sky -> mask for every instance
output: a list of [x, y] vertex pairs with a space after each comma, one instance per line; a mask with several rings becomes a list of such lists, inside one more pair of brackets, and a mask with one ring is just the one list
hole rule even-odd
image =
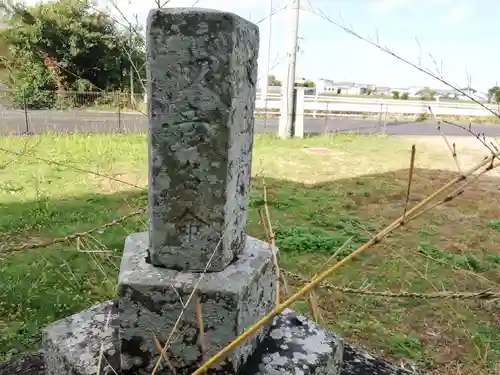
[[[297, 56], [297, 78], [316, 79], [321, 78], [387, 86], [402, 88], [410, 86], [429, 86], [435, 88], [447, 88], [443, 84], [409, 66], [386, 53], [346, 32], [325, 19], [347, 26], [359, 34], [387, 47], [396, 54], [424, 68], [440, 74], [449, 82], [460, 87], [467, 87], [469, 82], [472, 87], [484, 92], [500, 81], [500, 30], [496, 25], [500, 16], [500, 1], [496, 0], [301, 0], [299, 24], [299, 52]], [[282, 80], [287, 72], [287, 28], [292, 0], [198, 0], [196, 7], [217, 9], [235, 13], [258, 24], [260, 29], [259, 76], [263, 77], [268, 56], [272, 73]], [[114, 0], [125, 17], [132, 19], [137, 15], [139, 22], [145, 24], [149, 10], [156, 7], [154, 0]], [[168, 7], [191, 7], [196, 0], [169, 0]], [[271, 6], [277, 11], [271, 18], [271, 53], [268, 54], [269, 31], [269, 17]], [[102, 6], [109, 6], [108, 0], [99, 0]], [[123, 21], [123, 17], [114, 10], [115, 17]], [[28, 0], [29, 4], [38, 0]]]

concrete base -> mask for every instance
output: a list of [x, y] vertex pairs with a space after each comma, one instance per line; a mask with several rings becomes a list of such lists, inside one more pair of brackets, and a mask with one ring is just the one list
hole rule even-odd
[[47, 375], [108, 375], [120, 373], [120, 351], [118, 346], [117, 317], [117, 302], [109, 301], [62, 320], [56, 322], [44, 328], [42, 341]]
[[[148, 243], [148, 233], [138, 233], [127, 237], [118, 284], [118, 292], [120, 299], [120, 334], [122, 354], [122, 372], [129, 374], [150, 375], [159, 357], [158, 349], [155, 338], [163, 347], [199, 278], [200, 273], [182, 272], [153, 266], [146, 262]], [[248, 236], [244, 250], [239, 259], [220, 272], [207, 273], [198, 286], [198, 294], [200, 299], [204, 329], [203, 339], [206, 359], [216, 353], [251, 325], [261, 318], [275, 306], [276, 278], [273, 268], [271, 248], [269, 244]], [[167, 353], [177, 375], [189, 374], [199, 366], [203, 358], [200, 342], [195, 300], [192, 300], [186, 307]], [[217, 367], [218, 371], [234, 374], [259, 345], [269, 330], [269, 326], [262, 328], [259, 332], [234, 351]], [[162, 371], [172, 372], [165, 363]]]

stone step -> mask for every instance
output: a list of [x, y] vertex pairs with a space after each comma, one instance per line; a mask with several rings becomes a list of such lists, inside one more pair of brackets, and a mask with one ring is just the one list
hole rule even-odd
[[[343, 364], [341, 375], [416, 375], [415, 373], [407, 370], [401, 369], [389, 362], [383, 359], [372, 356], [363, 350], [344, 343]], [[39, 351], [27, 355], [7, 363], [0, 364], [0, 375], [47, 375], [45, 365], [43, 353]]]
[[[296, 314], [291, 310], [286, 310], [275, 319], [270, 331], [259, 348], [249, 359], [239, 373], [243, 375], [269, 375], [273, 374], [312, 375], [415, 375], [415, 373], [401, 368], [385, 360], [372, 355], [366, 351], [343, 342], [341, 338], [320, 327], [305, 317]], [[46, 328], [44, 336], [44, 352], [37, 352], [12, 362], [0, 365], [0, 375], [63, 375], [97, 374], [97, 367], [101, 343], [104, 350], [104, 356], [108, 361], [113, 362], [119, 343], [117, 335], [112, 333], [117, 331], [114, 308], [115, 301], [108, 301], [50, 325]], [[115, 325], [114, 330], [105, 330], [107, 321]], [[105, 364], [100, 367], [105, 371]], [[82, 368], [87, 368], [82, 373]], [[90, 331], [87, 327], [93, 327]]]

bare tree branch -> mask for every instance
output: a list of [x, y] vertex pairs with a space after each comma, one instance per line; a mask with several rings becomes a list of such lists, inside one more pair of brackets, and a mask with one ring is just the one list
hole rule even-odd
[[[382, 46], [378, 43], [374, 42], [367, 38], [359, 34], [352, 29], [342, 25], [334, 21], [325, 14], [321, 9], [318, 8], [319, 14], [315, 12], [311, 11], [315, 15], [340, 28], [347, 33], [350, 34], [359, 39], [366, 42], [384, 52], [425, 74], [437, 80], [468, 98], [475, 103], [479, 105], [496, 117], [500, 118], [500, 114], [499, 114], [463, 90], [447, 81], [441, 77], [433, 73], [427, 69], [422, 68], [408, 60], [398, 55], [392, 50], [391, 50], [386, 46]], [[467, 76], [470, 82], [470, 75]]]

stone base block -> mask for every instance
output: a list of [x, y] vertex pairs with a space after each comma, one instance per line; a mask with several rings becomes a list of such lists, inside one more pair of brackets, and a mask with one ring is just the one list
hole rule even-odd
[[[163, 364], [161, 373], [172, 373], [170, 367], [174, 368], [177, 375], [189, 374], [199, 366], [203, 359], [196, 311], [196, 307], [200, 305], [204, 328], [203, 337], [204, 354], [206, 359], [216, 353], [250, 326], [274, 308], [277, 282], [272, 261], [272, 253], [269, 244], [248, 236], [244, 250], [237, 260], [220, 272], [206, 273], [197, 287], [197, 297], [188, 304], [186, 303], [200, 277], [201, 273], [182, 272], [153, 266], [146, 262], [148, 243], [148, 233], [137, 233], [127, 238], [119, 276], [118, 291], [120, 298], [120, 336], [122, 352], [122, 370], [127, 374], [150, 375], [159, 357], [157, 341], [161, 347], [165, 344], [178, 318], [184, 310], [167, 354], [171, 365]], [[270, 326], [266, 326], [250, 339], [230, 354], [216, 369], [218, 373], [235, 374], [240, 367], [255, 350], [268, 331]], [[195, 304], [198, 299], [201, 303]]]
[[42, 341], [47, 375], [108, 375], [120, 373], [120, 352], [118, 344], [117, 319], [117, 302], [108, 301], [101, 304], [51, 324], [44, 329]]
[[282, 374], [305, 375], [340, 375], [342, 371], [344, 346], [341, 338], [320, 327], [310, 320], [302, 316], [296, 315], [292, 310], [288, 309], [275, 318], [269, 333], [256, 351], [238, 374], [245, 375], [271, 375]]
[[[341, 339], [328, 331], [324, 330], [308, 319], [295, 315], [291, 310], [287, 310], [275, 318], [268, 334], [255, 351], [237, 373], [243, 375], [309, 375], [338, 375], [340, 370], [340, 375], [416, 375], [416, 372], [399, 367], [381, 358], [376, 357], [362, 349], [343, 343]], [[89, 358], [88, 346], [84, 344], [69, 345], [67, 340], [61, 340], [60, 337], [71, 336], [66, 329], [61, 330], [66, 334], [55, 333], [50, 340], [47, 331], [55, 332], [50, 328], [62, 323], [58, 322], [46, 328], [44, 336], [45, 354], [37, 352], [5, 364], [0, 364], [0, 375], [63, 375], [96, 374], [96, 361], [89, 365], [83, 363], [81, 358]], [[106, 360], [102, 363], [113, 363], [116, 367], [119, 360], [115, 354], [119, 352], [120, 342], [118, 336], [119, 324], [116, 319], [111, 319], [109, 334], [101, 335]], [[107, 317], [107, 313], [114, 304], [110, 301], [76, 315], [79, 327], [97, 327], [96, 321], [100, 321], [103, 327], [101, 316]], [[82, 343], [88, 343], [95, 339], [95, 334], [91, 330], [79, 330]], [[224, 371], [214, 371], [208, 370], [207, 375], [223, 375]], [[116, 368], [116, 372], [110, 371], [115, 375], [123, 374]], [[61, 355], [60, 352], [73, 354], [67, 356]], [[111, 374], [104, 370], [100, 374]], [[69, 320], [75, 320], [73, 316]]]

